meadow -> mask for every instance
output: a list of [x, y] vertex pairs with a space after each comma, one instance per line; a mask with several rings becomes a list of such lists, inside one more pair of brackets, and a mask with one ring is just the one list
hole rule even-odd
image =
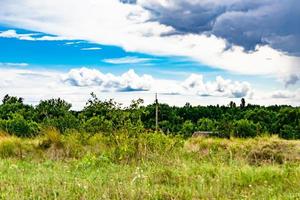
[[19, 138], [2, 132], [0, 139], [0, 199], [122, 199], [276, 199], [300, 199], [300, 141], [280, 139], [276, 136], [262, 136], [248, 139], [236, 138], [229, 139], [196, 137], [188, 138], [152, 132], [134, 133], [123, 130], [109, 135], [98, 133], [91, 135], [83, 132], [73, 131], [63, 134], [53, 128], [49, 128], [36, 137], [30, 138]]

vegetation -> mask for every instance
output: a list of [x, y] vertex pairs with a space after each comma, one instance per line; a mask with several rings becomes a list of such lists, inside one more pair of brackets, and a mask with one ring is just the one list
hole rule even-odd
[[[243, 98], [239, 107], [232, 102], [227, 106], [192, 106], [187, 104], [183, 107], [172, 107], [165, 104], [159, 104], [159, 131], [155, 132], [155, 104], [142, 106], [143, 100], [134, 100], [129, 107], [123, 107], [112, 100], [102, 102], [93, 94], [82, 111], [71, 111], [71, 104], [61, 99], [42, 100], [37, 106], [25, 105], [22, 98], [5, 95], [0, 108], [0, 199], [300, 199], [300, 141], [294, 140], [300, 138], [300, 108], [285, 106], [272, 106], [266, 107], [246, 104]], [[212, 137], [191, 137], [194, 131], [210, 131]]]
[[167, 135], [160, 133], [149, 133], [135, 134], [124, 131], [106, 135], [97, 133], [92, 135], [85, 133], [71, 132], [61, 135], [56, 129], [48, 129], [43, 131], [43, 135], [28, 139], [2, 134], [0, 141], [0, 193], [1, 199], [296, 199], [300, 198], [300, 142], [283, 140], [276, 137], [262, 137], [251, 139], [230, 139], [204, 138], [200, 137], [187, 139], [177, 136]]
[[[81, 132], [86, 132], [92, 135], [98, 133], [110, 134], [116, 131], [125, 130], [132, 132], [139, 132], [155, 130], [155, 103], [147, 106], [142, 106], [143, 100], [139, 99], [135, 101], [128, 107], [123, 107], [112, 100], [106, 101], [99, 100], [93, 93], [91, 97], [82, 111], [71, 111], [71, 104], [61, 99], [42, 100], [36, 107], [22, 103], [24, 99], [7, 95], [3, 99], [2, 103], [0, 106], [0, 129], [12, 135], [23, 137], [29, 137], [38, 135], [43, 128], [54, 127], [63, 134], [71, 130], [75, 130]], [[170, 106], [166, 104], [159, 104], [159, 125], [160, 131], [166, 134], [181, 135], [187, 138], [191, 136], [194, 131], [211, 131], [213, 136], [223, 137], [228, 138], [232, 136], [237, 137], [255, 137], [264, 134], [272, 135], [277, 133], [281, 138], [290, 139], [300, 139], [300, 108], [288, 106], [263, 106], [247, 104], [244, 98], [238, 108], [234, 102], [230, 102], [228, 106], [192, 106], [188, 103], [182, 107]]]

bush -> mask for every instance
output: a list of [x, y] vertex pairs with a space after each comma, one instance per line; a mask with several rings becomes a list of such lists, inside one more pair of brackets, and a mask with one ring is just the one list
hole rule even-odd
[[251, 121], [243, 119], [236, 121], [234, 125], [234, 136], [237, 137], [244, 137], [242, 138], [250, 137], [254, 137], [258, 135], [257, 130], [256, 124], [255, 124]]
[[69, 129], [77, 129], [80, 125], [79, 121], [75, 116], [70, 113], [66, 113], [68, 114], [62, 116], [50, 118], [45, 118], [43, 122], [43, 125], [48, 126], [54, 127], [60, 131], [62, 133], [66, 132]]
[[112, 132], [113, 128], [112, 122], [108, 120], [104, 119], [104, 117], [100, 117], [96, 116], [91, 118], [84, 123], [84, 129], [89, 133], [94, 133], [92, 134], [103, 132]]
[[213, 136], [223, 138], [230, 138], [234, 130], [233, 129], [233, 123], [230, 121], [224, 119], [222, 120], [221, 121], [217, 123], [217, 130], [216, 132], [211, 135]]
[[184, 122], [182, 126], [181, 132], [183, 136], [188, 137], [192, 136], [192, 135], [194, 131], [194, 124], [189, 120], [188, 120]]
[[[288, 139], [300, 139], [300, 129], [298, 127], [293, 127], [289, 125], [284, 125], [280, 131], [279, 135], [281, 138]], [[298, 128], [298, 130], [296, 129]]]
[[5, 129], [9, 134], [15, 135], [19, 137], [30, 137], [36, 135], [39, 131], [40, 130], [39, 125], [35, 122], [25, 120], [24, 117], [18, 114], [14, 114], [12, 119], [3, 121], [2, 122], [1, 121], [2, 127], [4, 123]]
[[282, 108], [279, 112], [278, 117], [278, 121], [276, 122], [280, 138], [281, 137], [287, 139], [300, 139], [300, 108], [295, 109], [291, 108]]
[[202, 118], [198, 120], [197, 125], [197, 129], [200, 131], [214, 131], [215, 127], [214, 121], [210, 119], [206, 118]]

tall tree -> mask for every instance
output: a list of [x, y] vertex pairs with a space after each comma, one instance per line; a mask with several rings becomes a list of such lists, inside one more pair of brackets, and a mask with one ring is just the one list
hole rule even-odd
[[242, 98], [241, 101], [240, 108], [245, 108], [246, 104], [246, 102], [244, 98]]

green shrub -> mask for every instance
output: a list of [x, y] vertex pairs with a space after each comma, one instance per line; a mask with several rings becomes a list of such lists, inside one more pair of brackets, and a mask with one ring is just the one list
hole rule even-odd
[[239, 120], [234, 123], [234, 136], [237, 137], [244, 137], [242, 138], [250, 137], [254, 137], [258, 135], [257, 132], [257, 128], [255, 124], [251, 121], [243, 119]]
[[283, 125], [283, 126], [280, 130], [279, 136], [285, 139], [300, 139], [300, 126], [298, 127], [294, 127], [290, 125]]
[[197, 123], [197, 130], [202, 131], [214, 131], [215, 129], [215, 124], [213, 120], [206, 118], [202, 118], [198, 120]]
[[78, 129], [80, 124], [78, 119], [73, 115], [70, 113], [65, 113], [67, 114], [58, 117], [46, 118], [44, 119], [42, 124], [45, 126], [49, 126], [54, 127], [60, 131], [61, 133], [65, 133], [68, 129]]
[[84, 127], [85, 131], [90, 132], [88, 133], [93, 133], [93, 134], [102, 132], [107, 133], [111, 133], [113, 129], [113, 126], [112, 121], [107, 120], [103, 117], [95, 116], [91, 118], [84, 123]]
[[4, 122], [6, 131], [10, 134], [15, 135], [19, 137], [30, 137], [36, 135], [39, 131], [40, 130], [39, 125], [35, 122], [25, 120], [23, 116], [19, 114], [15, 114], [12, 119], [7, 120], [6, 121], [1, 123], [3, 124]]
[[195, 129], [194, 124], [193, 125], [192, 121], [188, 120], [184, 122], [181, 129], [181, 134], [186, 137], [188, 137], [192, 136], [193, 133]]

